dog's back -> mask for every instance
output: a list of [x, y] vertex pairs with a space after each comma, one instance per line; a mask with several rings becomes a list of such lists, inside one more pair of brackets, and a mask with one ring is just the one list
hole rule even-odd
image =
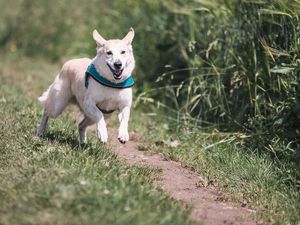
[[61, 113], [71, 100], [75, 97], [78, 102], [83, 101], [84, 95], [83, 97], [84, 89], [84, 78], [86, 69], [91, 62], [91, 59], [87, 58], [80, 58], [78, 59], [73, 59], [66, 62], [63, 66], [61, 70], [56, 77], [54, 81], [44, 93], [38, 99], [44, 107], [47, 113], [50, 117], [54, 118], [61, 114]]

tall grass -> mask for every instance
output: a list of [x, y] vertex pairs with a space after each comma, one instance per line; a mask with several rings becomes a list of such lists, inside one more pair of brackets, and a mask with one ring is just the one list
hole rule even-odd
[[[159, 86], [166, 87], [161, 89], [163, 93], [152, 95], [154, 99], [159, 99], [157, 105], [166, 107], [169, 112], [173, 112], [173, 117], [180, 127], [212, 127], [229, 131], [239, 130], [252, 134], [250, 142], [253, 148], [263, 150], [267, 146], [280, 138], [287, 141], [293, 150], [287, 150], [284, 155], [297, 162], [299, 158], [299, 148], [296, 143], [299, 143], [300, 133], [300, 88], [299, 84], [300, 62], [300, 52], [299, 48], [300, 40], [300, 5], [298, 1], [275, 0], [271, 1], [255, 1], [238, 0], [234, 1], [190, 1], [189, 5], [182, 1], [171, 1], [164, 4], [170, 14], [169, 19], [170, 35], [164, 38], [169, 39], [176, 38], [166, 51], [170, 55], [175, 56], [169, 58], [168, 65], [164, 74], [157, 79]], [[149, 95], [145, 98], [143, 93], [140, 99], [153, 101]], [[282, 149], [276, 153], [282, 155]]]
[[[180, 64], [172, 62], [173, 58], [169, 59], [170, 70], [159, 79], [163, 85], [170, 84], [168, 90], [173, 103], [179, 113], [186, 114], [190, 117], [200, 116], [201, 120], [225, 125], [234, 124], [241, 126], [250, 118], [257, 117], [267, 118], [281, 111], [278, 107], [288, 100], [297, 101], [299, 62], [299, 20], [300, 6], [297, 2], [287, 1], [271, 1], [232, 1], [226, 5], [221, 1], [205, 5], [205, 1], [197, 1], [199, 11], [189, 9], [181, 4], [173, 5], [174, 18], [172, 24], [176, 33], [181, 33], [183, 37], [178, 37], [174, 43], [172, 54], [180, 54], [183, 68], [191, 68], [186, 72], [179, 70]], [[282, 123], [282, 118], [274, 118], [273, 124]], [[205, 6], [210, 8], [200, 8]]]

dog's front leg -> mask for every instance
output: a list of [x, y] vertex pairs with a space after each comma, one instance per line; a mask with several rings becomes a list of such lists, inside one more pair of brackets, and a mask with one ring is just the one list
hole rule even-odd
[[86, 115], [87, 116], [91, 119], [96, 122], [96, 127], [97, 135], [101, 142], [103, 143], [107, 143], [108, 137], [106, 125], [103, 114], [97, 107], [95, 103], [87, 100], [85, 100], [83, 104], [84, 104], [84, 111]]
[[130, 115], [130, 107], [128, 106], [121, 108], [119, 115], [118, 114], [120, 124], [119, 129], [118, 135], [118, 139], [121, 143], [125, 144], [124, 143], [129, 140], [128, 127], [128, 123]]

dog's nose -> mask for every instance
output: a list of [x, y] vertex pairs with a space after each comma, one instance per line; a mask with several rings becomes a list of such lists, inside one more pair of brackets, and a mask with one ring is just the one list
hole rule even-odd
[[114, 63], [114, 67], [117, 69], [120, 69], [122, 67], [122, 63], [119, 61], [118, 61]]

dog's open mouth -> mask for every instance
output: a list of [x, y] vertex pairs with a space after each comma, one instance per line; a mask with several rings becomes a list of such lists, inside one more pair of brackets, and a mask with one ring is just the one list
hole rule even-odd
[[123, 77], [122, 76], [123, 69], [113, 69], [107, 62], [107, 65], [112, 73], [114, 78], [114, 79], [119, 80]]

